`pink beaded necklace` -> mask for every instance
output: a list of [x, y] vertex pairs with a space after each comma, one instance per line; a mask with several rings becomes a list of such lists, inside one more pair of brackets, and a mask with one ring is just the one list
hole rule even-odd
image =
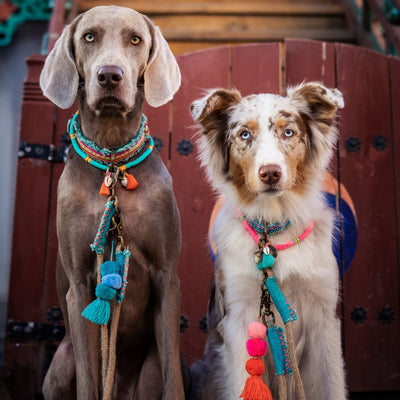
[[[274, 245], [275, 249], [279, 251], [279, 250], [283, 250], [293, 246], [294, 245], [299, 243], [305, 239], [311, 232], [315, 224], [315, 221], [311, 221], [311, 222], [304, 232], [299, 236], [294, 238], [291, 240], [285, 243]], [[241, 218], [242, 224], [252, 237], [257, 244], [259, 241], [259, 237], [255, 231], [244, 218]]]

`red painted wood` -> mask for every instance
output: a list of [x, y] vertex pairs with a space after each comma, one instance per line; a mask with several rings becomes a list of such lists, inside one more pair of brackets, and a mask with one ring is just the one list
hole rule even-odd
[[323, 83], [327, 86], [333, 88], [335, 85], [334, 43], [330, 43], [317, 41], [296, 39], [289, 39], [285, 41], [285, 86], [291, 86], [306, 81], [318, 81]]
[[231, 69], [232, 73], [231, 80], [231, 85], [239, 90], [243, 96], [256, 93], [274, 93], [279, 94], [281, 91], [281, 43], [262, 43], [260, 44], [250, 44], [232, 47], [232, 62]]
[[148, 124], [151, 134], [154, 138], [158, 138], [162, 140], [162, 148], [159, 154], [163, 161], [168, 168], [169, 164], [169, 139], [170, 125], [171, 102], [163, 106], [158, 108], [154, 108], [145, 103], [143, 113], [147, 116], [148, 120]]
[[[356, 391], [381, 390], [400, 390], [398, 337], [400, 338], [398, 277], [396, 252], [398, 240], [394, 220], [395, 214], [394, 191], [390, 105], [389, 65], [387, 57], [368, 50], [347, 45], [337, 44], [337, 86], [343, 93], [347, 107], [342, 111], [341, 128], [340, 162], [342, 179], [354, 201], [358, 218], [358, 246], [353, 263], [344, 277], [344, 311], [346, 363], [350, 390]], [[368, 313], [368, 319], [362, 324], [356, 324], [350, 319], [351, 311], [356, 307], [363, 307]], [[394, 311], [395, 319], [390, 325], [383, 325], [378, 319], [378, 312], [384, 307], [389, 307]], [[356, 152], [348, 152], [344, 146], [348, 137], [358, 137], [361, 141], [361, 149]], [[384, 135], [389, 145], [385, 150], [379, 151], [372, 146], [372, 139], [378, 135]]]
[[[192, 101], [201, 96], [204, 89], [229, 86], [229, 80], [230, 48], [223, 47], [179, 56], [178, 60], [182, 74], [182, 85], [173, 102], [173, 116], [171, 150], [171, 172], [173, 176], [175, 193], [182, 218], [182, 227], [183, 245], [178, 270], [181, 281], [182, 305], [181, 313], [189, 319], [189, 329], [181, 336], [182, 349], [187, 361], [191, 363], [202, 356], [206, 335], [199, 330], [198, 325], [200, 319], [206, 314], [206, 310], [213, 267], [207, 245], [207, 238], [208, 221], [214, 201], [214, 197], [197, 161], [197, 151], [194, 137], [196, 130], [192, 128], [194, 124], [189, 111], [189, 107]], [[190, 140], [194, 146], [193, 152], [187, 156], [180, 155], [177, 150], [178, 143], [182, 140]]]
[[[358, 217], [359, 241], [356, 256], [344, 280], [344, 317], [345, 347], [349, 387], [353, 391], [399, 390], [400, 359], [398, 347], [399, 327], [399, 288], [400, 164], [400, 115], [397, 111], [400, 107], [400, 61], [356, 47], [298, 40], [287, 40], [283, 46], [275, 43], [216, 48], [177, 57], [182, 73], [182, 86], [171, 104], [155, 109], [145, 106], [152, 135], [161, 138], [165, 144], [160, 155], [169, 168], [174, 180], [174, 188], [182, 219], [183, 245], [177, 272], [181, 278], [182, 312], [189, 320], [190, 327], [181, 337], [183, 353], [189, 363], [202, 356], [206, 336], [198, 328], [198, 322], [206, 313], [210, 282], [213, 269], [206, 238], [209, 218], [215, 198], [196, 158], [195, 131], [188, 107], [206, 88], [236, 86], [245, 95], [255, 92], [279, 92], [282, 80], [290, 85], [306, 80], [319, 80], [332, 87], [338, 86], [344, 95], [346, 105], [340, 122], [341, 132], [340, 162], [343, 180], [354, 201]], [[12, 269], [10, 286], [9, 319], [45, 322], [48, 309], [57, 304], [55, 284], [55, 266], [57, 243], [55, 231], [56, 185], [63, 165], [51, 166], [48, 161], [19, 160]], [[29, 61], [28, 76], [24, 86], [24, 101], [22, 111], [21, 138], [35, 143], [56, 144], [74, 110], [58, 111], [54, 130], [54, 108], [40, 93], [38, 78], [44, 57], [34, 57]], [[14, 341], [8, 340], [5, 350], [5, 371], [16, 386], [24, 382], [24, 388], [30, 399], [39, 390], [43, 360], [43, 344], [25, 342], [17, 348]], [[368, 311], [368, 318], [364, 324], [356, 325], [350, 318], [351, 311], [360, 305]], [[381, 307], [390, 307], [394, 312], [394, 321], [389, 325], [382, 325], [377, 318]], [[345, 150], [345, 140], [351, 136], [359, 137], [362, 143], [360, 152], [350, 153]], [[186, 156], [178, 154], [177, 144], [184, 139], [194, 143], [194, 151]], [[380, 152], [371, 145], [375, 135], [384, 135], [388, 142], [388, 148]], [[284, 50], [285, 76], [281, 79], [281, 57]]]
[[[17, 320], [34, 321], [39, 321], [42, 295], [43, 266], [46, 255], [46, 240], [48, 220], [48, 195], [51, 170], [51, 166], [47, 161], [30, 159], [19, 159], [18, 166], [13, 238], [12, 260], [10, 276], [10, 292], [15, 295], [10, 296], [8, 307], [8, 318]], [[49, 102], [44, 101], [37, 92], [38, 87], [37, 83], [42, 57], [32, 57], [29, 62], [29, 74], [24, 84], [24, 97], [29, 99], [24, 102], [22, 107], [20, 139], [28, 142], [48, 144], [52, 141], [53, 119], [53, 105]], [[32, 101], [35, 97], [42, 101]], [[36, 79], [36, 87], [33, 83]]]
[[[390, 84], [391, 94], [391, 103], [392, 125], [392, 138], [394, 149], [395, 177], [396, 199], [397, 221], [397, 233], [399, 236], [400, 228], [400, 134], [399, 136], [400, 128], [400, 90], [399, 92], [400, 84], [400, 59], [391, 57], [390, 60], [390, 74], [391, 80]], [[397, 281], [400, 282], [400, 238], [397, 239], [397, 252], [398, 258], [397, 271], [398, 269]], [[400, 283], [399, 288], [400, 290]]]

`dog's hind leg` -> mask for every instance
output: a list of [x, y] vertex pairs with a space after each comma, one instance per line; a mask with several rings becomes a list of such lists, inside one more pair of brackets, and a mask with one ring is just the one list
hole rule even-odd
[[43, 386], [43, 395], [46, 400], [71, 400], [76, 399], [76, 378], [73, 353], [72, 344], [69, 338], [65, 337], [57, 349], [45, 378]]

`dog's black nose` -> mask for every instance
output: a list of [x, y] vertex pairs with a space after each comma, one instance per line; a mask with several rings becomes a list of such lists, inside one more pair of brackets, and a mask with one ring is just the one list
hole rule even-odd
[[266, 184], [271, 185], [278, 183], [281, 178], [282, 174], [282, 170], [280, 166], [276, 164], [266, 164], [268, 165], [261, 166], [258, 171], [259, 177], [262, 182]]
[[123, 78], [124, 73], [120, 67], [112, 65], [104, 66], [100, 67], [97, 73], [98, 82], [101, 87], [108, 89], [114, 89], [119, 85]]

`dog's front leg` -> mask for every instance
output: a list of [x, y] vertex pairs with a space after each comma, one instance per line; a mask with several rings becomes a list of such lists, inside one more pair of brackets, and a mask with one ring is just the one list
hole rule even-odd
[[74, 357], [76, 369], [77, 395], [77, 400], [94, 400], [98, 399], [99, 375], [99, 326], [85, 319], [81, 314], [84, 307], [92, 301], [92, 290], [82, 284], [72, 282], [66, 296], [69, 321], [70, 333], [73, 346]]
[[[170, 267], [165, 270], [159, 271], [157, 280], [158, 284], [157, 288], [160, 298], [160, 307], [156, 310], [155, 317], [155, 332], [160, 361], [163, 380], [163, 400], [183, 400], [184, 396], [179, 347], [179, 317], [180, 303], [179, 294], [180, 287], [178, 278], [174, 272], [173, 274], [169, 271]], [[175, 268], [174, 264], [171, 268]]]

